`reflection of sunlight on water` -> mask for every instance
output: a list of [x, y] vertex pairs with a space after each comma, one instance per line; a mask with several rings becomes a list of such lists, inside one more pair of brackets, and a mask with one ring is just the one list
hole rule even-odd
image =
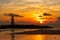
[[36, 40], [44, 40], [44, 35], [36, 35]]
[[[32, 35], [31, 33], [30, 35], [21, 35], [21, 34], [15, 34], [15, 38], [14, 38], [15, 40], [44, 40], [44, 35], [37, 35], [37, 34], [35, 35], [34, 34]], [[8, 40], [8, 39], [11, 40], [11, 35], [10, 36], [8, 34], [11, 33], [11, 31], [4, 31], [0, 33], [0, 38], [1, 40]], [[24, 30], [19, 29], [19, 30], [15, 29], [15, 32], [27, 31], [28, 30], [29, 31], [39, 30], [39, 29], [24, 29]], [[7, 35], [5, 35], [6, 33]], [[4, 36], [5, 35], [5, 36]]]
[[44, 40], [44, 35], [19, 35], [21, 36], [17, 35], [15, 37], [16, 40]]

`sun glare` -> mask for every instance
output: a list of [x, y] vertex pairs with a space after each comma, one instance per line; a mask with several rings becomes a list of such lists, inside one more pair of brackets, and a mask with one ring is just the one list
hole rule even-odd
[[44, 40], [44, 35], [37, 35], [36, 38], [36, 40]]
[[45, 20], [37, 20], [42, 24], [44, 21]]

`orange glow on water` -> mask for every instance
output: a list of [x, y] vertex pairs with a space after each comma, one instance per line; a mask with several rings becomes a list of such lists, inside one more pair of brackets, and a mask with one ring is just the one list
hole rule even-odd
[[36, 40], [44, 40], [44, 35], [37, 35], [36, 38]]
[[45, 39], [45, 35], [36, 35], [32, 34], [34, 35], [19, 35], [21, 36], [17, 35], [16, 36], [15, 35], [16, 39], [21, 40], [19, 39], [24, 40], [44, 40]]

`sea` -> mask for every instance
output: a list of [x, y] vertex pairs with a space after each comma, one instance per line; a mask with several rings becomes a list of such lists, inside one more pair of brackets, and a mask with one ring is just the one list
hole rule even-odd
[[[53, 34], [53, 35], [48, 35], [48, 34], [45, 35], [45, 34], [43, 35], [42, 34], [14, 34], [14, 37], [12, 37], [12, 33], [26, 32], [25, 31], [35, 31], [35, 30], [40, 30], [40, 29], [14, 29], [14, 32], [11, 31], [12, 29], [0, 29], [0, 40], [60, 40], [60, 35], [55, 35]], [[60, 25], [56, 25], [55, 24], [51, 26], [54, 26], [54, 28], [48, 30], [60, 30]], [[57, 27], [57, 26], [59, 26]], [[54, 25], [55, 25], [55, 26]]]
[[49, 35], [45, 34], [47, 35], [37, 34], [14, 34], [14, 37], [12, 37], [12, 33], [17, 33], [21, 32], [30, 31], [41, 30], [39, 29], [14, 29], [14, 32], [10, 31], [13, 29], [0, 29], [0, 40], [60, 40], [60, 35]]

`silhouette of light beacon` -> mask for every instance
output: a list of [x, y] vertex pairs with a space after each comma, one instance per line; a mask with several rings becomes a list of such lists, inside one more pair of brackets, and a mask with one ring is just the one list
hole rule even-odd
[[23, 16], [11, 13], [7, 14], [3, 14], [6, 16], [11, 16], [11, 25], [15, 25], [14, 22], [14, 17], [23, 17]]

